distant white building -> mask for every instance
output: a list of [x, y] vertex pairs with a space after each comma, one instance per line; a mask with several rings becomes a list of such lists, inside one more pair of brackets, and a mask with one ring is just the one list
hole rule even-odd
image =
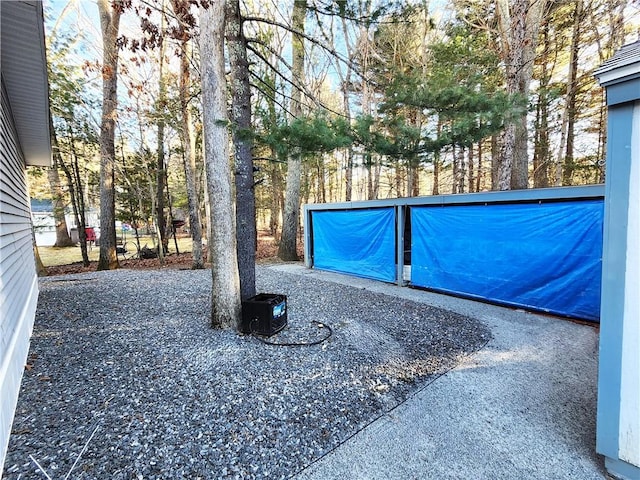
[[[31, 212], [34, 229], [36, 246], [53, 246], [56, 241], [56, 224], [53, 212], [53, 202], [50, 200], [41, 200], [31, 199]], [[75, 218], [69, 208], [65, 213], [65, 220], [70, 235], [73, 242], [77, 243], [79, 240]], [[99, 226], [99, 213], [97, 209], [93, 208], [88, 208], [85, 214], [86, 225], [97, 230]]]
[[25, 171], [27, 165], [46, 166], [51, 165], [48, 88], [42, 3], [38, 1], [0, 1], [0, 63], [1, 85], [0, 130], [0, 472], [3, 466], [22, 376], [27, 357], [38, 297], [38, 285], [34, 259], [31, 215]]

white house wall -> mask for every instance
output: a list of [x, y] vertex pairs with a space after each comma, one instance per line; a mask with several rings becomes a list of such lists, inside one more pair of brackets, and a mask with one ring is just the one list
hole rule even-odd
[[33, 251], [30, 212], [25, 175], [25, 161], [18, 143], [10, 108], [3, 84], [2, 91], [0, 125], [0, 394], [0, 470], [3, 465], [7, 447], [21, 380], [27, 356], [37, 301], [38, 290]]

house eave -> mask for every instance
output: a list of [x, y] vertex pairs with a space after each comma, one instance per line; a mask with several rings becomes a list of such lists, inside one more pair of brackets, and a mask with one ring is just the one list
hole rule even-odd
[[49, 95], [42, 1], [0, 1], [1, 35], [0, 49], [1, 53], [0, 65], [3, 84], [8, 95], [11, 111], [26, 164], [34, 166], [50, 166], [52, 155], [49, 124]]

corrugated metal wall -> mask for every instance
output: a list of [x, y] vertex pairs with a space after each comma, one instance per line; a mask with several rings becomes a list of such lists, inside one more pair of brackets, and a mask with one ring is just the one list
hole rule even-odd
[[29, 205], [25, 175], [25, 164], [13, 124], [9, 103], [3, 85], [0, 115], [0, 394], [0, 466], [3, 464], [21, 380], [27, 356], [37, 301], [37, 279], [33, 252]]

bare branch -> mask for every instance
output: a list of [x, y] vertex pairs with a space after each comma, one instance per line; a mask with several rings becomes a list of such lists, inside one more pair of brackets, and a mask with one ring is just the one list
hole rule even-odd
[[[299, 84], [283, 75], [264, 55], [248, 43], [247, 48], [257, 56], [284, 81], [302, 93], [318, 107], [326, 110], [336, 115], [345, 117], [343, 113], [335, 111], [323, 103], [304, 86]], [[273, 54], [291, 71], [291, 66], [281, 57], [279, 53], [271, 49], [271, 47], [261, 42], [257, 41], [252, 43], [259, 43], [266, 47]]]
[[[267, 91], [256, 84], [252, 83], [251, 82], [251, 86], [255, 88], [267, 97], [281, 108], [288, 115], [292, 115], [289, 109], [276, 99], [276, 96], [267, 92]], [[291, 97], [279, 92], [274, 88], [263, 80], [256, 74], [250, 71], [250, 75], [256, 79], [266, 87], [273, 93], [279, 93], [285, 98], [290, 100]]]
[[332, 55], [344, 63], [349, 65], [357, 71], [357, 65], [353, 64], [350, 60], [334, 49], [329, 47], [313, 37], [305, 33], [294, 29], [286, 24], [264, 18], [247, 16], [243, 18], [245, 21], [265, 23], [271, 25], [284, 29], [309, 41], [323, 50]]

